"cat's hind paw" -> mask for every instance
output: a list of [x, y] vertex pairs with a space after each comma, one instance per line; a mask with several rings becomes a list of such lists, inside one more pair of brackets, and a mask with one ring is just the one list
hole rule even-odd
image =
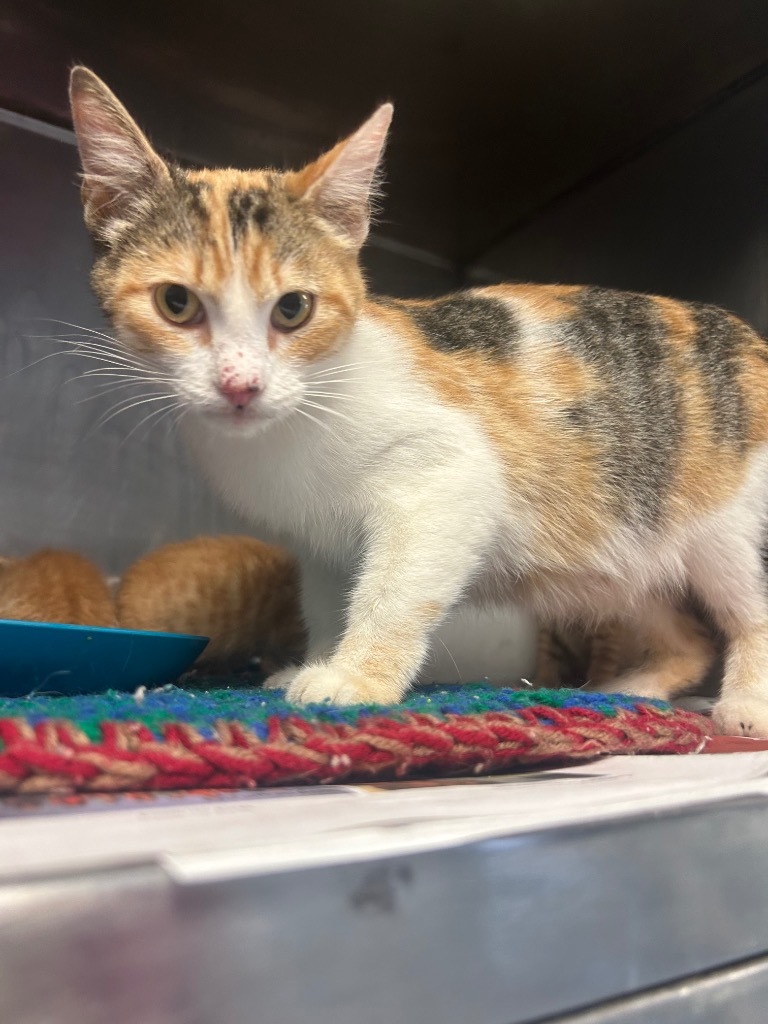
[[668, 695], [660, 685], [656, 674], [640, 672], [621, 674], [611, 680], [594, 686], [588, 684], [584, 689], [609, 694], [629, 695], [641, 698], [666, 699]]
[[712, 717], [719, 733], [726, 735], [741, 735], [753, 738], [768, 739], [768, 698], [752, 697], [729, 697], [720, 700], [714, 707]]

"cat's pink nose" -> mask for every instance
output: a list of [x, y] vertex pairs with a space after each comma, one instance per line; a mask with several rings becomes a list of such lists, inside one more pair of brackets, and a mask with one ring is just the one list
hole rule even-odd
[[260, 383], [253, 381], [248, 384], [244, 385], [242, 381], [234, 382], [223, 382], [219, 384], [219, 390], [222, 395], [235, 409], [240, 410], [245, 409], [263, 390]]

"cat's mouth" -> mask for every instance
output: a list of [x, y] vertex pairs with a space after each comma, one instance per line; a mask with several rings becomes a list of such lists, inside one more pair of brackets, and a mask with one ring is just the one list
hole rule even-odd
[[208, 416], [223, 423], [236, 425], [240, 424], [245, 425], [258, 423], [267, 421], [272, 418], [269, 411], [251, 407], [241, 409], [230, 407], [215, 407], [204, 410]]
[[246, 433], [250, 430], [263, 428], [281, 417], [281, 411], [260, 403], [253, 403], [243, 408], [238, 408], [231, 405], [210, 405], [203, 407], [200, 411], [209, 422], [228, 432], [241, 433]]

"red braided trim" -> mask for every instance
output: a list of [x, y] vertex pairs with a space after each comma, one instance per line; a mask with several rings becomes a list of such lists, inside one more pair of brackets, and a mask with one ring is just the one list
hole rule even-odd
[[33, 728], [21, 719], [0, 719], [0, 737], [5, 745], [0, 757], [0, 792], [9, 793], [214, 788], [248, 788], [283, 784], [401, 777], [428, 772], [438, 776], [496, 771], [516, 765], [556, 759], [582, 759], [618, 753], [686, 753], [700, 751], [711, 729], [707, 719], [687, 712], [665, 712], [640, 704], [632, 711], [621, 709], [610, 718], [588, 709], [536, 707], [507, 712], [439, 718], [424, 713], [405, 713], [398, 719], [370, 716], [356, 725], [310, 722], [298, 717], [269, 719], [266, 741], [238, 722], [217, 722], [215, 739], [203, 738], [193, 727], [180, 723], [168, 725], [161, 740], [139, 723], [104, 722], [101, 743], [91, 742], [72, 722], [49, 720]]

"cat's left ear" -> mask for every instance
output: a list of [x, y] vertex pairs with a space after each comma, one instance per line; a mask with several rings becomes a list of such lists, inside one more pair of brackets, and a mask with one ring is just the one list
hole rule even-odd
[[70, 80], [70, 99], [74, 126], [83, 169], [82, 194], [86, 224], [94, 235], [108, 241], [115, 235], [117, 229], [134, 215], [170, 177], [167, 165], [154, 150], [125, 108], [101, 79], [86, 67], [78, 66], [73, 69]]
[[317, 213], [332, 225], [341, 236], [358, 248], [363, 244], [369, 231], [373, 204], [377, 195], [377, 178], [380, 161], [393, 113], [393, 104], [386, 103], [381, 106], [357, 131], [297, 174], [289, 175], [289, 185], [313, 205]]

